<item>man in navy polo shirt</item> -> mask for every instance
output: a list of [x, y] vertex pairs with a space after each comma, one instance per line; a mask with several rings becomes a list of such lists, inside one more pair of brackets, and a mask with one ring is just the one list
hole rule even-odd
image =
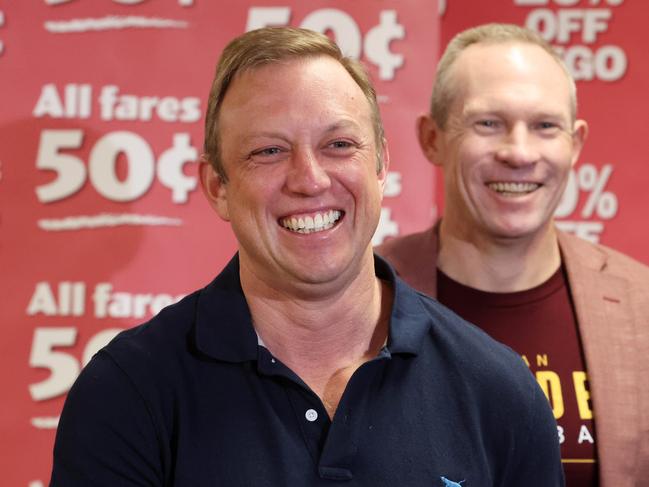
[[545, 487], [563, 485], [556, 426], [545, 397], [520, 357], [434, 301], [404, 285], [385, 262], [372, 254], [371, 239], [379, 218], [388, 155], [374, 90], [361, 66], [345, 57], [327, 37], [303, 29], [271, 28], [249, 32], [229, 43], [222, 55], [211, 90], [206, 121], [205, 162], [200, 166], [203, 191], [220, 217], [230, 222], [239, 243], [239, 252], [212, 283], [163, 311], [148, 323], [121, 334], [93, 358], [71, 390], [62, 414], [55, 446], [51, 486], [303, 486], [336, 485], [429, 487], [460, 484], [464, 487], [507, 486]]

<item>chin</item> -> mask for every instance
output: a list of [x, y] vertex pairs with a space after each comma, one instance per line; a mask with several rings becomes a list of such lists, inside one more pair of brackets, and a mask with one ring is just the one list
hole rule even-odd
[[540, 233], [546, 227], [542, 223], [535, 221], [536, 222], [524, 221], [512, 221], [510, 222], [500, 222], [499, 224], [493, 225], [490, 229], [490, 233], [500, 238], [509, 239], [514, 239], [530, 237], [534, 236]]
[[316, 266], [312, 265], [306, 269], [303, 267], [299, 269], [294, 269], [293, 274], [298, 281], [308, 284], [319, 284], [333, 281], [345, 271], [341, 266], [330, 265]]

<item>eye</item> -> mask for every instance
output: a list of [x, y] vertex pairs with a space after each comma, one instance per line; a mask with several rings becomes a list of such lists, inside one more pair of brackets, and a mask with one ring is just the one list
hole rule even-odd
[[269, 148], [265, 148], [258, 150], [254, 151], [250, 154], [253, 156], [271, 156], [279, 154], [282, 150], [278, 147], [267, 147]]
[[335, 149], [346, 149], [354, 146], [355, 145], [350, 142], [345, 140], [337, 140], [330, 143], [329, 146]]
[[539, 129], [544, 130], [552, 129], [557, 127], [558, 126], [554, 123], [550, 122], [541, 122], [537, 125]]
[[484, 134], [486, 135], [495, 133], [502, 129], [503, 123], [501, 120], [495, 119], [477, 119], [474, 123], [474, 130], [479, 134]]
[[499, 126], [499, 122], [495, 120], [491, 120], [487, 119], [488, 120], [479, 120], [477, 123], [479, 126], [487, 128], [495, 128]]
[[269, 146], [253, 150], [249, 154], [248, 159], [257, 163], [263, 164], [266, 163], [272, 163], [280, 161], [284, 159], [286, 155], [287, 149], [279, 146]]
[[356, 152], [359, 147], [357, 143], [351, 140], [347, 139], [334, 139], [326, 142], [322, 150], [324, 155], [331, 157], [350, 157]]
[[532, 127], [541, 134], [545, 136], [552, 136], [558, 133], [562, 129], [562, 125], [560, 123], [552, 121], [543, 120], [538, 122]]

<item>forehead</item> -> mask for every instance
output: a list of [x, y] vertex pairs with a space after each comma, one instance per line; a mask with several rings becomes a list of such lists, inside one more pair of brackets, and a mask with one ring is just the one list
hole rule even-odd
[[257, 124], [275, 123], [285, 125], [291, 122], [301, 123], [308, 120], [312, 122], [338, 117], [348, 118], [364, 123], [370, 123], [371, 111], [369, 103], [360, 87], [342, 65], [336, 60], [328, 56], [290, 59], [274, 62], [249, 69], [237, 75], [232, 82], [223, 100], [220, 117], [222, 126], [240, 119], [248, 119], [247, 123], [251, 128]]
[[541, 111], [559, 112], [563, 115], [570, 115], [570, 84], [567, 75], [555, 59], [541, 47], [530, 43], [512, 42], [502, 43], [480, 43], [471, 45], [462, 52], [452, 67], [451, 76], [451, 84], [456, 93], [453, 103], [467, 109], [469, 105], [478, 105], [486, 109], [511, 108], [536, 108]]

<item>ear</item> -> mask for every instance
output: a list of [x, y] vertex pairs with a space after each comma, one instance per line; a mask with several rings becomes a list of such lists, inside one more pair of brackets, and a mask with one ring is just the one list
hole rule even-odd
[[439, 146], [439, 137], [440, 131], [435, 122], [430, 115], [420, 115], [417, 120], [417, 133], [420, 146], [423, 153], [429, 161], [436, 165], [440, 165], [438, 156]]
[[217, 173], [213, 166], [205, 158], [201, 158], [199, 169], [202, 190], [208, 201], [212, 207], [223, 220], [230, 221], [227, 194], [227, 185]]
[[389, 151], [387, 141], [384, 137], [381, 144], [382, 146], [382, 150], [381, 159], [382, 157], [381, 165], [381, 169], [377, 172], [378, 180], [379, 187], [381, 195], [383, 195], [387, 179], [390, 161]]
[[578, 159], [588, 134], [588, 123], [584, 120], [576, 120], [573, 127], [572, 142], [573, 146], [572, 150], [573, 152], [571, 165], [575, 165]]

